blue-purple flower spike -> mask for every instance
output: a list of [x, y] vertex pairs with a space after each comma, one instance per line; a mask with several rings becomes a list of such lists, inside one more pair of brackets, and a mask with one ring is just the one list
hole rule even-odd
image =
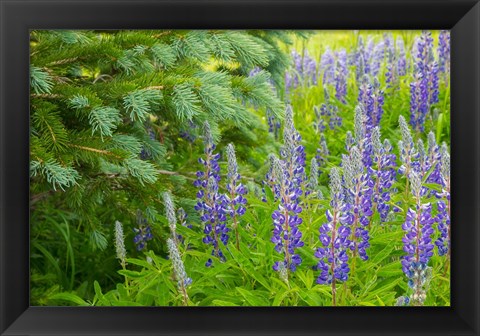
[[138, 226], [133, 229], [135, 233], [134, 240], [134, 242], [138, 251], [140, 251], [146, 248], [147, 246], [147, 242], [153, 238], [150, 225], [147, 222], [146, 218], [145, 218], [140, 210], [138, 210], [137, 213], [137, 225]]
[[428, 263], [433, 254], [434, 245], [432, 243], [431, 235], [434, 233], [433, 224], [435, 220], [432, 216], [432, 207], [430, 203], [422, 204], [421, 200], [422, 194], [422, 185], [421, 176], [413, 170], [410, 175], [411, 185], [411, 190], [416, 202], [414, 209], [409, 208], [406, 216], [406, 220], [402, 226], [405, 233], [403, 240], [404, 245], [403, 249], [406, 254], [402, 258], [401, 262], [403, 271], [409, 280], [408, 285], [411, 289], [413, 293], [411, 299], [413, 305], [423, 305], [426, 296], [425, 285], [427, 279], [428, 267]]
[[350, 245], [349, 237], [351, 233], [351, 225], [353, 221], [353, 216], [349, 213], [348, 208], [344, 201], [345, 197], [342, 185], [342, 180], [339, 169], [335, 167], [330, 170], [331, 209], [327, 210], [326, 214], [328, 222], [323, 224], [320, 228], [320, 234], [319, 238], [322, 247], [320, 247], [316, 250], [315, 255], [319, 260], [317, 268], [320, 272], [316, 282], [319, 284], [330, 284], [332, 287], [332, 302], [335, 307], [336, 304], [336, 280], [344, 282], [348, 279], [349, 270], [347, 249]]
[[237, 250], [239, 247], [239, 239], [238, 226], [240, 217], [245, 214], [246, 210], [245, 206], [247, 202], [246, 198], [243, 195], [247, 194], [247, 189], [245, 187], [240, 181], [241, 176], [238, 172], [238, 166], [236, 158], [235, 151], [233, 144], [229, 144], [226, 150], [228, 163], [227, 186], [228, 193], [226, 196], [229, 207], [230, 215], [233, 221], [233, 229], [235, 233]]
[[433, 53], [433, 39], [430, 32], [424, 31], [416, 41], [415, 50], [415, 69], [414, 79], [410, 86], [410, 123], [413, 129], [418, 132], [423, 132], [426, 117], [429, 112], [432, 105], [438, 102], [438, 63], [435, 61]]
[[441, 256], [445, 255], [450, 256], [450, 156], [446, 146], [442, 146], [441, 155], [441, 181], [442, 191], [440, 195], [442, 199], [437, 204], [437, 215], [436, 220], [438, 224], [438, 229], [440, 233], [440, 237], [435, 242], [436, 247], [437, 245], [439, 255]]
[[[228, 241], [228, 229], [226, 225], [227, 215], [229, 211], [229, 206], [226, 197], [218, 192], [218, 186], [220, 179], [220, 168], [218, 162], [221, 154], [214, 154], [215, 146], [211, 132], [209, 123], [205, 121], [204, 128], [204, 148], [205, 158], [200, 158], [199, 162], [205, 167], [205, 171], [197, 171], [197, 179], [193, 184], [200, 189], [197, 193], [197, 203], [194, 209], [199, 212], [200, 218], [204, 224], [204, 232], [205, 236], [203, 240], [204, 243], [213, 246], [212, 255], [222, 260], [226, 259], [220, 247], [220, 242], [226, 245]], [[212, 265], [212, 259], [208, 259], [206, 266]]]
[[342, 49], [336, 53], [337, 59], [335, 71], [335, 86], [336, 92], [335, 97], [341, 102], [345, 104], [346, 102], [345, 98], [347, 94], [347, 83], [348, 75], [347, 56], [346, 49]]
[[352, 232], [350, 248], [354, 257], [357, 255], [363, 260], [368, 260], [366, 249], [370, 246], [369, 241], [370, 238], [368, 228], [372, 214], [372, 201], [374, 182], [369, 173], [365, 168], [362, 161], [362, 155], [357, 147], [353, 146], [350, 151], [350, 155], [344, 155], [342, 162], [344, 170], [345, 194], [345, 201], [353, 218], [352, 227]]
[[298, 227], [303, 222], [299, 215], [302, 211], [302, 207], [298, 203], [298, 198], [303, 192], [294, 184], [288, 171], [287, 165], [284, 161], [274, 157], [273, 160], [273, 175], [276, 180], [277, 187], [280, 203], [277, 210], [273, 212], [272, 217], [274, 226], [273, 235], [271, 240], [275, 245], [275, 250], [283, 255], [283, 260], [274, 263], [273, 268], [276, 272], [280, 270], [279, 266], [282, 262], [286, 269], [294, 272], [298, 266], [302, 261], [301, 257], [296, 253], [296, 249], [303, 246], [302, 234]]
[[373, 161], [374, 161], [376, 168], [373, 172], [373, 174], [375, 181], [375, 185], [373, 191], [373, 200], [374, 206], [379, 214], [380, 214], [381, 222], [385, 222], [390, 211], [390, 197], [392, 186], [396, 178], [396, 173], [395, 169], [396, 163], [396, 155], [392, 153], [393, 149], [388, 139], [386, 139], [382, 145], [381, 140], [381, 135], [379, 127], [375, 127], [372, 132], [372, 142], [374, 157]]
[[450, 32], [446, 30], [442, 30], [439, 35], [438, 48], [438, 55], [439, 65], [438, 70], [440, 74], [444, 74], [444, 80], [446, 85], [448, 85], [450, 69]]

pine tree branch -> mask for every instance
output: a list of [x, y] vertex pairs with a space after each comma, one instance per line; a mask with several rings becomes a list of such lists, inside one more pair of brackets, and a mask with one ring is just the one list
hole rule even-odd
[[72, 147], [84, 150], [93, 152], [110, 156], [112, 156], [118, 159], [122, 159], [122, 157], [115, 154], [109, 151], [95, 148], [78, 145], [73, 144], [69, 144], [70, 147]]

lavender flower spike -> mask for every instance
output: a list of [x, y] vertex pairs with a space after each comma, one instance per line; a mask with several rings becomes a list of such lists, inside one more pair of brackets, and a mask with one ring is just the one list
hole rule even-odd
[[172, 236], [172, 237], [176, 237], [176, 225], [177, 219], [175, 213], [175, 209], [171, 196], [170, 192], [164, 192], [163, 195], [165, 209], [167, 218]]
[[235, 151], [233, 144], [229, 144], [226, 149], [227, 153], [228, 166], [228, 170], [227, 179], [228, 179], [227, 190], [229, 193], [226, 197], [229, 207], [230, 215], [233, 221], [233, 228], [235, 232], [236, 242], [236, 246], [239, 250], [239, 240], [238, 225], [239, 217], [246, 213], [246, 208], [245, 206], [247, 201], [245, 197], [242, 196], [248, 192], [244, 185], [240, 181], [240, 175], [238, 172], [238, 166], [236, 158]]
[[173, 239], [169, 238], [167, 240], [167, 245], [169, 256], [173, 266], [174, 276], [177, 282], [177, 286], [179, 290], [183, 296], [184, 301], [184, 305], [188, 305], [188, 296], [186, 291], [186, 287], [187, 287], [192, 283], [192, 279], [187, 276], [185, 269], [184, 264], [181, 258], [180, 253]]
[[434, 231], [432, 227], [434, 220], [432, 217], [432, 207], [430, 203], [422, 204], [422, 185], [421, 176], [416, 172], [412, 170], [410, 179], [412, 187], [411, 189], [416, 201], [415, 210], [410, 208], [407, 213], [405, 223], [401, 226], [405, 232], [403, 240], [404, 245], [403, 249], [406, 254], [402, 258], [401, 264], [404, 272], [409, 280], [407, 285], [412, 289], [411, 304], [417, 306], [423, 305], [426, 293], [425, 286], [427, 282], [429, 270], [428, 263], [433, 253], [433, 247], [431, 236]]
[[273, 268], [275, 271], [279, 271], [279, 264], [283, 263], [286, 268], [293, 272], [296, 270], [297, 266], [301, 264], [302, 260], [295, 250], [304, 245], [302, 239], [302, 233], [297, 227], [303, 222], [299, 215], [302, 211], [302, 207], [298, 203], [298, 198], [302, 193], [301, 189], [295, 185], [288, 171], [286, 163], [275, 157], [273, 160], [273, 174], [277, 180], [275, 189], [280, 199], [280, 203], [277, 210], [273, 212], [272, 217], [274, 226], [273, 235], [271, 240], [275, 245], [275, 250], [283, 255], [283, 261], [278, 261], [274, 263]]
[[[215, 146], [208, 122], [204, 123], [204, 148], [205, 158], [200, 158], [198, 161], [205, 167], [205, 171], [197, 171], [197, 179], [193, 184], [200, 189], [197, 193], [197, 203], [194, 208], [200, 213], [200, 218], [204, 224], [204, 231], [205, 235], [203, 243], [214, 246], [211, 254], [225, 261], [225, 257], [220, 247], [220, 240], [225, 246], [228, 241], [228, 229], [225, 223], [228, 211], [228, 202], [225, 196], [218, 192], [218, 184], [220, 180], [220, 168], [218, 162], [220, 155], [214, 154]], [[212, 265], [212, 258], [206, 262], [206, 266]]]
[[116, 255], [117, 259], [119, 259], [121, 264], [123, 268], [125, 268], [126, 262], [126, 252], [124, 240], [124, 236], [122, 223], [116, 220], [115, 225], [115, 241]]
[[442, 146], [441, 157], [441, 168], [442, 192], [440, 195], [443, 199], [437, 203], [438, 211], [436, 220], [438, 224], [438, 229], [440, 232], [440, 237], [435, 242], [440, 256], [446, 255], [449, 256], [450, 252], [450, 181], [450, 156], [447, 149]]
[[330, 284], [332, 287], [332, 302], [335, 307], [336, 304], [336, 280], [344, 282], [348, 279], [349, 270], [347, 249], [350, 245], [348, 238], [351, 233], [350, 227], [354, 219], [348, 211], [348, 207], [344, 202], [345, 196], [343, 191], [341, 175], [339, 169], [335, 167], [330, 170], [331, 210], [327, 210], [326, 214], [328, 222], [323, 224], [320, 228], [320, 234], [319, 238], [322, 246], [316, 250], [315, 255], [319, 260], [317, 268], [320, 272], [316, 282], [319, 284]]

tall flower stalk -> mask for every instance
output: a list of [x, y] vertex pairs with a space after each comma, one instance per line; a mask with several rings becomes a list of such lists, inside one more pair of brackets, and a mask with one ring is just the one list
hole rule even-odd
[[302, 208], [298, 203], [298, 198], [302, 193], [301, 189], [297, 187], [289, 174], [286, 164], [278, 158], [274, 158], [273, 165], [274, 175], [277, 179], [278, 195], [280, 199], [280, 203], [277, 210], [273, 212], [272, 216], [274, 227], [272, 241], [275, 245], [275, 250], [283, 255], [283, 260], [274, 263], [273, 268], [276, 272], [282, 269], [278, 267], [282, 262], [286, 269], [292, 272], [296, 270], [297, 266], [301, 264], [302, 259], [295, 251], [298, 247], [302, 247], [304, 244], [302, 240], [302, 233], [298, 227], [302, 222], [302, 218], [298, 215], [302, 212]]
[[350, 240], [350, 249], [353, 253], [353, 259], [358, 254], [362, 260], [368, 260], [366, 249], [370, 246], [369, 241], [369, 237], [368, 226], [370, 222], [370, 218], [373, 214], [372, 209], [373, 180], [368, 172], [365, 168], [362, 161], [362, 155], [356, 146], [353, 146], [349, 155], [344, 155], [342, 163], [344, 168], [345, 196], [346, 203], [351, 210], [353, 218], [352, 227], [352, 232]]
[[403, 240], [404, 245], [403, 250], [407, 254], [402, 257], [402, 268], [408, 279], [408, 286], [412, 289], [411, 304], [417, 306], [423, 305], [426, 297], [426, 290], [425, 286], [429, 280], [428, 273], [432, 271], [428, 267], [428, 263], [433, 253], [434, 248], [431, 237], [434, 231], [432, 226], [434, 222], [432, 215], [432, 207], [430, 203], [422, 204], [422, 184], [421, 177], [416, 171], [411, 171], [411, 190], [415, 200], [415, 209], [409, 208], [406, 216], [406, 220], [402, 226], [405, 233]]
[[[205, 167], [205, 171], [197, 171], [197, 179], [193, 184], [200, 189], [197, 193], [197, 203], [194, 208], [200, 213], [200, 217], [204, 225], [204, 232], [205, 236], [203, 240], [204, 244], [212, 245], [212, 255], [222, 260], [226, 259], [220, 247], [220, 242], [226, 245], [228, 241], [228, 229], [226, 225], [226, 221], [228, 212], [228, 203], [225, 196], [218, 192], [218, 186], [220, 179], [220, 168], [218, 162], [221, 154], [214, 154], [215, 146], [211, 132], [209, 123], [205, 121], [204, 128], [204, 158], [200, 158], [199, 162]], [[208, 259], [206, 266], [212, 265], [212, 259]]]
[[409, 180], [410, 174], [413, 169], [414, 161], [417, 155], [411, 133], [405, 118], [401, 115], [399, 118], [399, 123], [401, 134], [402, 140], [399, 141], [398, 145], [400, 154], [401, 162], [398, 172], [405, 176], [406, 180], [405, 193], [405, 198], [407, 198], [409, 191]]
[[[385, 222], [390, 211], [390, 199], [391, 189], [396, 177], [395, 164], [396, 166], [396, 155], [392, 153], [393, 149], [388, 139], [385, 139], [384, 143], [381, 142], [381, 135], [379, 127], [375, 127], [372, 132], [372, 144], [374, 157], [375, 169], [373, 172], [375, 182], [373, 190], [373, 207], [380, 215], [381, 223]], [[370, 228], [371, 220], [369, 226]]]
[[239, 241], [240, 241], [238, 229], [239, 221], [240, 217], [245, 214], [246, 210], [245, 206], [247, 201], [243, 195], [247, 194], [247, 189], [245, 187], [240, 181], [241, 176], [238, 172], [238, 166], [236, 158], [235, 151], [233, 144], [229, 144], [226, 149], [228, 162], [227, 187], [228, 194], [226, 198], [229, 205], [229, 209], [230, 215], [233, 221], [233, 229], [235, 233], [236, 243], [237, 250], [239, 247]]
[[183, 304], [188, 307], [188, 296], [186, 288], [192, 283], [192, 279], [188, 277], [188, 276], [185, 270], [184, 264], [181, 258], [180, 253], [176, 244], [174, 240], [168, 237], [167, 241], [167, 245], [169, 256], [173, 266], [174, 277], [176, 281], [178, 289], [183, 298]]
[[319, 284], [327, 284], [331, 285], [332, 291], [332, 305], [337, 306], [336, 293], [336, 282], [340, 281], [344, 282], [348, 280], [348, 276], [350, 269], [348, 263], [348, 257], [347, 250], [350, 245], [349, 237], [351, 233], [351, 225], [354, 219], [349, 212], [347, 204], [344, 201], [345, 197], [342, 185], [342, 181], [339, 169], [335, 167], [330, 170], [331, 209], [326, 210], [326, 214], [328, 222], [322, 225], [319, 230], [320, 234], [319, 238], [322, 246], [316, 250], [315, 255], [319, 260], [317, 267], [320, 273], [316, 281]]
[[432, 105], [438, 102], [438, 63], [435, 61], [433, 53], [433, 39], [430, 32], [424, 31], [416, 41], [415, 50], [415, 71], [414, 78], [410, 86], [410, 110], [411, 114], [410, 119], [410, 123], [413, 129], [418, 132], [423, 132], [426, 117], [429, 112]]
[[440, 194], [441, 200], [437, 204], [437, 215], [436, 220], [438, 224], [438, 228], [440, 235], [435, 242], [440, 256], [447, 255], [447, 263], [449, 262], [450, 252], [450, 211], [451, 207], [450, 202], [450, 156], [445, 145], [441, 152], [441, 173], [442, 191]]

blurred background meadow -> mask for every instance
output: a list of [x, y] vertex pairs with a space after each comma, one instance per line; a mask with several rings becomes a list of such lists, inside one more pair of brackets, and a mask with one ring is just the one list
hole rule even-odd
[[30, 167], [31, 305], [130, 306], [450, 306], [450, 36], [448, 31], [143, 31], [39, 31], [31, 31], [31, 114]]

